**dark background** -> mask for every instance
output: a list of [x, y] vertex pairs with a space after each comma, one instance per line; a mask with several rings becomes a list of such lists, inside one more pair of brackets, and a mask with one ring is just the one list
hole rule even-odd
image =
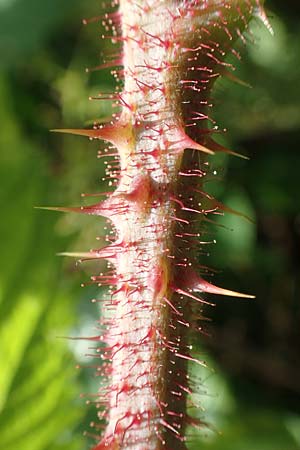
[[[104, 176], [104, 161], [95, 159], [99, 144], [89, 142], [84, 139], [50, 133], [48, 129], [86, 126], [111, 114], [110, 102], [88, 102], [88, 96], [113, 90], [114, 82], [108, 70], [87, 75], [83, 68], [98, 65], [105, 46], [111, 45], [100, 40], [100, 24], [81, 25], [81, 19], [99, 14], [98, 2], [61, 0], [0, 0], [0, 144], [1, 148], [0, 187], [1, 208], [0, 337], [0, 448], [7, 450], [80, 450], [88, 448], [89, 440], [81, 436], [95, 417], [94, 406], [85, 406], [85, 399], [78, 394], [97, 391], [100, 381], [89, 368], [75, 370], [76, 364], [85, 366], [89, 363], [84, 354], [90, 352], [84, 342], [65, 340], [65, 336], [82, 336], [94, 333], [98, 310], [90, 301], [96, 294], [93, 287], [80, 288], [81, 281], [87, 280], [93, 269], [89, 266], [77, 267], [75, 262], [56, 256], [57, 252], [86, 250], [94, 246], [97, 235], [103, 243], [104, 220], [37, 210], [32, 206], [81, 204], [80, 192], [97, 192], [105, 187], [100, 179]], [[191, 449], [232, 450], [300, 450], [300, 313], [299, 290], [300, 240], [300, 152], [300, 9], [299, 2], [274, 0], [267, 2], [268, 12], [275, 34], [273, 38], [258, 22], [252, 25], [256, 43], [249, 43], [247, 51], [240, 45], [244, 60], [237, 67], [237, 75], [252, 85], [251, 89], [220, 80], [215, 91], [215, 116], [221, 128], [229, 130], [219, 141], [250, 157], [249, 161], [231, 157], [213, 158], [211, 165], [218, 174], [210, 189], [225, 203], [251, 217], [254, 223], [228, 213], [217, 220], [223, 227], [211, 226], [211, 233], [218, 243], [209, 249], [209, 265], [217, 269], [216, 284], [232, 289], [256, 294], [256, 300], [216, 299], [216, 307], [207, 312], [213, 320], [207, 327], [210, 337], [199, 341], [200, 350], [210, 369], [191, 369], [199, 381], [200, 401], [206, 411], [199, 415], [211, 424], [210, 429], [195, 432]]]

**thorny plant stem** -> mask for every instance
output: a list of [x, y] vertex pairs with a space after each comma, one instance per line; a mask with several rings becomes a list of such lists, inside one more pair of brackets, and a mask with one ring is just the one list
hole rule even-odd
[[[205, 182], [210, 176], [207, 155], [220, 151], [231, 152], [211, 139], [216, 128], [211, 115], [212, 90], [215, 80], [220, 76], [234, 78], [232, 66], [225, 61], [226, 54], [232, 53], [237, 56], [233, 46], [236, 40], [242, 36], [252, 16], [256, 16], [269, 26], [261, 3], [257, 0], [120, 0], [118, 13], [113, 18], [122, 27], [119, 39], [123, 42], [122, 59], [124, 70], [124, 88], [118, 98], [121, 108], [120, 116], [112, 124], [89, 130], [68, 131], [110, 141], [117, 149], [121, 163], [117, 189], [103, 203], [81, 208], [80, 212], [105, 216], [113, 223], [116, 239], [109, 247], [92, 252], [90, 258], [106, 258], [114, 271], [107, 281], [113, 288], [111, 299], [106, 305], [106, 309], [114, 309], [114, 314], [102, 320], [108, 331], [98, 339], [104, 340], [107, 346], [103, 356], [105, 372], [109, 379], [109, 387], [103, 396], [99, 391], [99, 403], [106, 402], [107, 427], [96, 449], [125, 450], [182, 450], [186, 448], [186, 425], [198, 426], [202, 423], [189, 415], [190, 394], [194, 388], [188, 374], [188, 362], [203, 364], [192, 352], [193, 335], [201, 332], [202, 306], [208, 302], [201, 293], [213, 293], [223, 295], [248, 296], [213, 286], [199, 275], [205, 271], [198, 258], [203, 244], [206, 240], [206, 225], [210, 215], [225, 208], [205, 192]], [[102, 278], [95, 276], [93, 281], [98, 282]]]

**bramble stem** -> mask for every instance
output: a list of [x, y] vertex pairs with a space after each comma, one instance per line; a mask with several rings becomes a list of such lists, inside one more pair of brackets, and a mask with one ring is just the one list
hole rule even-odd
[[210, 176], [206, 155], [227, 150], [214, 142], [211, 136], [216, 129], [210, 113], [212, 87], [217, 77], [229, 75], [232, 66], [225, 62], [225, 56], [232, 51], [233, 43], [243, 32], [253, 14], [264, 13], [256, 0], [120, 0], [119, 12], [122, 24], [124, 88], [118, 99], [123, 111], [114, 125], [78, 133], [106, 139], [117, 147], [120, 158], [120, 173], [117, 190], [99, 206], [86, 208], [86, 213], [103, 214], [111, 220], [116, 231], [116, 241], [109, 247], [98, 252], [98, 257], [107, 259], [116, 269], [110, 281], [115, 287], [106, 309], [115, 311], [103, 321], [109, 326], [105, 338], [107, 346], [105, 358], [111, 361], [106, 370], [111, 382], [106, 398], [108, 405], [107, 419], [108, 423], [103, 439], [96, 449], [125, 450], [185, 450], [185, 428], [189, 424], [199, 425], [196, 420], [189, 417], [187, 406], [191, 389], [187, 369], [189, 360], [201, 364], [200, 360], [193, 358], [190, 345], [192, 333], [201, 331], [197, 320], [202, 317], [202, 307], [206, 300], [194, 294], [206, 292], [227, 295], [246, 296], [213, 286], [196, 274], [202, 269], [197, 259], [201, 243], [205, 238], [207, 216], [218, 209], [203, 191], [203, 182]]

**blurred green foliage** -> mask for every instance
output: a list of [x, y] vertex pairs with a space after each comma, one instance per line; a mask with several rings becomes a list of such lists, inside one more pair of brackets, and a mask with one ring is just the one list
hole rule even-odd
[[[98, 3], [63, 0], [0, 0], [0, 97], [1, 197], [0, 347], [0, 448], [7, 450], [72, 450], [88, 448], [89, 442], [82, 434], [96, 414], [92, 406], [88, 408], [78, 394], [97, 391], [99, 381], [89, 369], [75, 370], [75, 364], [88, 365], [88, 347], [79, 341], [69, 341], [62, 337], [91, 334], [100, 311], [88, 301], [96, 294], [91, 287], [80, 290], [80, 282], [88, 279], [92, 267], [76, 268], [73, 262], [65, 261], [55, 255], [60, 251], [85, 250], [95, 245], [95, 237], [103, 238], [105, 221], [37, 210], [32, 206], [78, 204], [81, 192], [96, 192], [105, 188], [101, 180], [104, 175], [103, 161], [95, 164], [98, 145], [78, 138], [57, 136], [49, 133], [48, 129], [82, 126], [111, 114], [110, 102], [88, 102], [88, 97], [99, 92], [110, 92], [113, 88], [113, 79], [107, 71], [86, 75], [84, 67], [98, 65], [100, 51], [105, 53], [104, 42], [99, 40], [99, 26], [95, 24], [82, 28], [81, 18], [99, 14]], [[224, 272], [217, 277], [219, 283], [229, 288], [255, 293], [256, 301], [217, 300], [217, 307], [207, 313], [214, 319], [208, 329], [212, 336], [202, 339], [201, 348], [210, 369], [193, 370], [196, 378], [203, 380], [196, 398], [206, 410], [201, 416], [212, 425], [207, 431], [190, 431], [194, 436], [190, 449], [229, 450], [300, 450], [299, 276], [300, 258], [299, 152], [300, 104], [300, 31], [299, 4], [292, 1], [282, 2], [273, 0], [268, 2], [275, 34], [273, 38], [259, 24], [252, 24], [256, 38], [247, 52], [241, 47], [243, 62], [237, 64], [237, 75], [255, 87], [249, 90], [220, 80], [215, 93], [215, 115], [220, 126], [230, 130], [219, 139], [228, 146], [249, 156], [251, 161], [223, 157], [210, 162], [217, 173], [216, 180], [209, 187], [223, 202], [253, 218], [254, 224], [228, 214], [218, 219], [222, 227], [212, 227], [211, 232], [218, 244], [210, 248], [209, 264]]]

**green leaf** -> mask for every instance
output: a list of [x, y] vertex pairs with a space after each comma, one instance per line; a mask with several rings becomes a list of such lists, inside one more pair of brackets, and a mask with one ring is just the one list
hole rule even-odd
[[3, 238], [2, 256], [3, 268], [0, 274], [0, 340], [1, 344], [0, 363], [0, 425], [1, 447], [7, 450], [78, 450], [81, 442], [74, 430], [83, 415], [78, 400], [80, 389], [76, 375], [74, 359], [67, 345], [67, 341], [56, 336], [65, 334], [74, 320], [74, 311], [69, 292], [59, 284], [59, 260], [54, 254], [63, 243], [62, 238], [54, 235], [53, 227], [57, 218], [51, 217], [33, 209], [35, 205], [44, 203], [46, 195], [55, 191], [54, 182], [50, 179], [46, 169], [45, 155], [23, 135], [9, 106], [9, 89], [4, 78], [0, 82], [0, 117], [4, 126], [4, 132], [0, 137], [0, 142], [5, 148], [2, 158], [1, 170], [2, 196], [0, 233]]

